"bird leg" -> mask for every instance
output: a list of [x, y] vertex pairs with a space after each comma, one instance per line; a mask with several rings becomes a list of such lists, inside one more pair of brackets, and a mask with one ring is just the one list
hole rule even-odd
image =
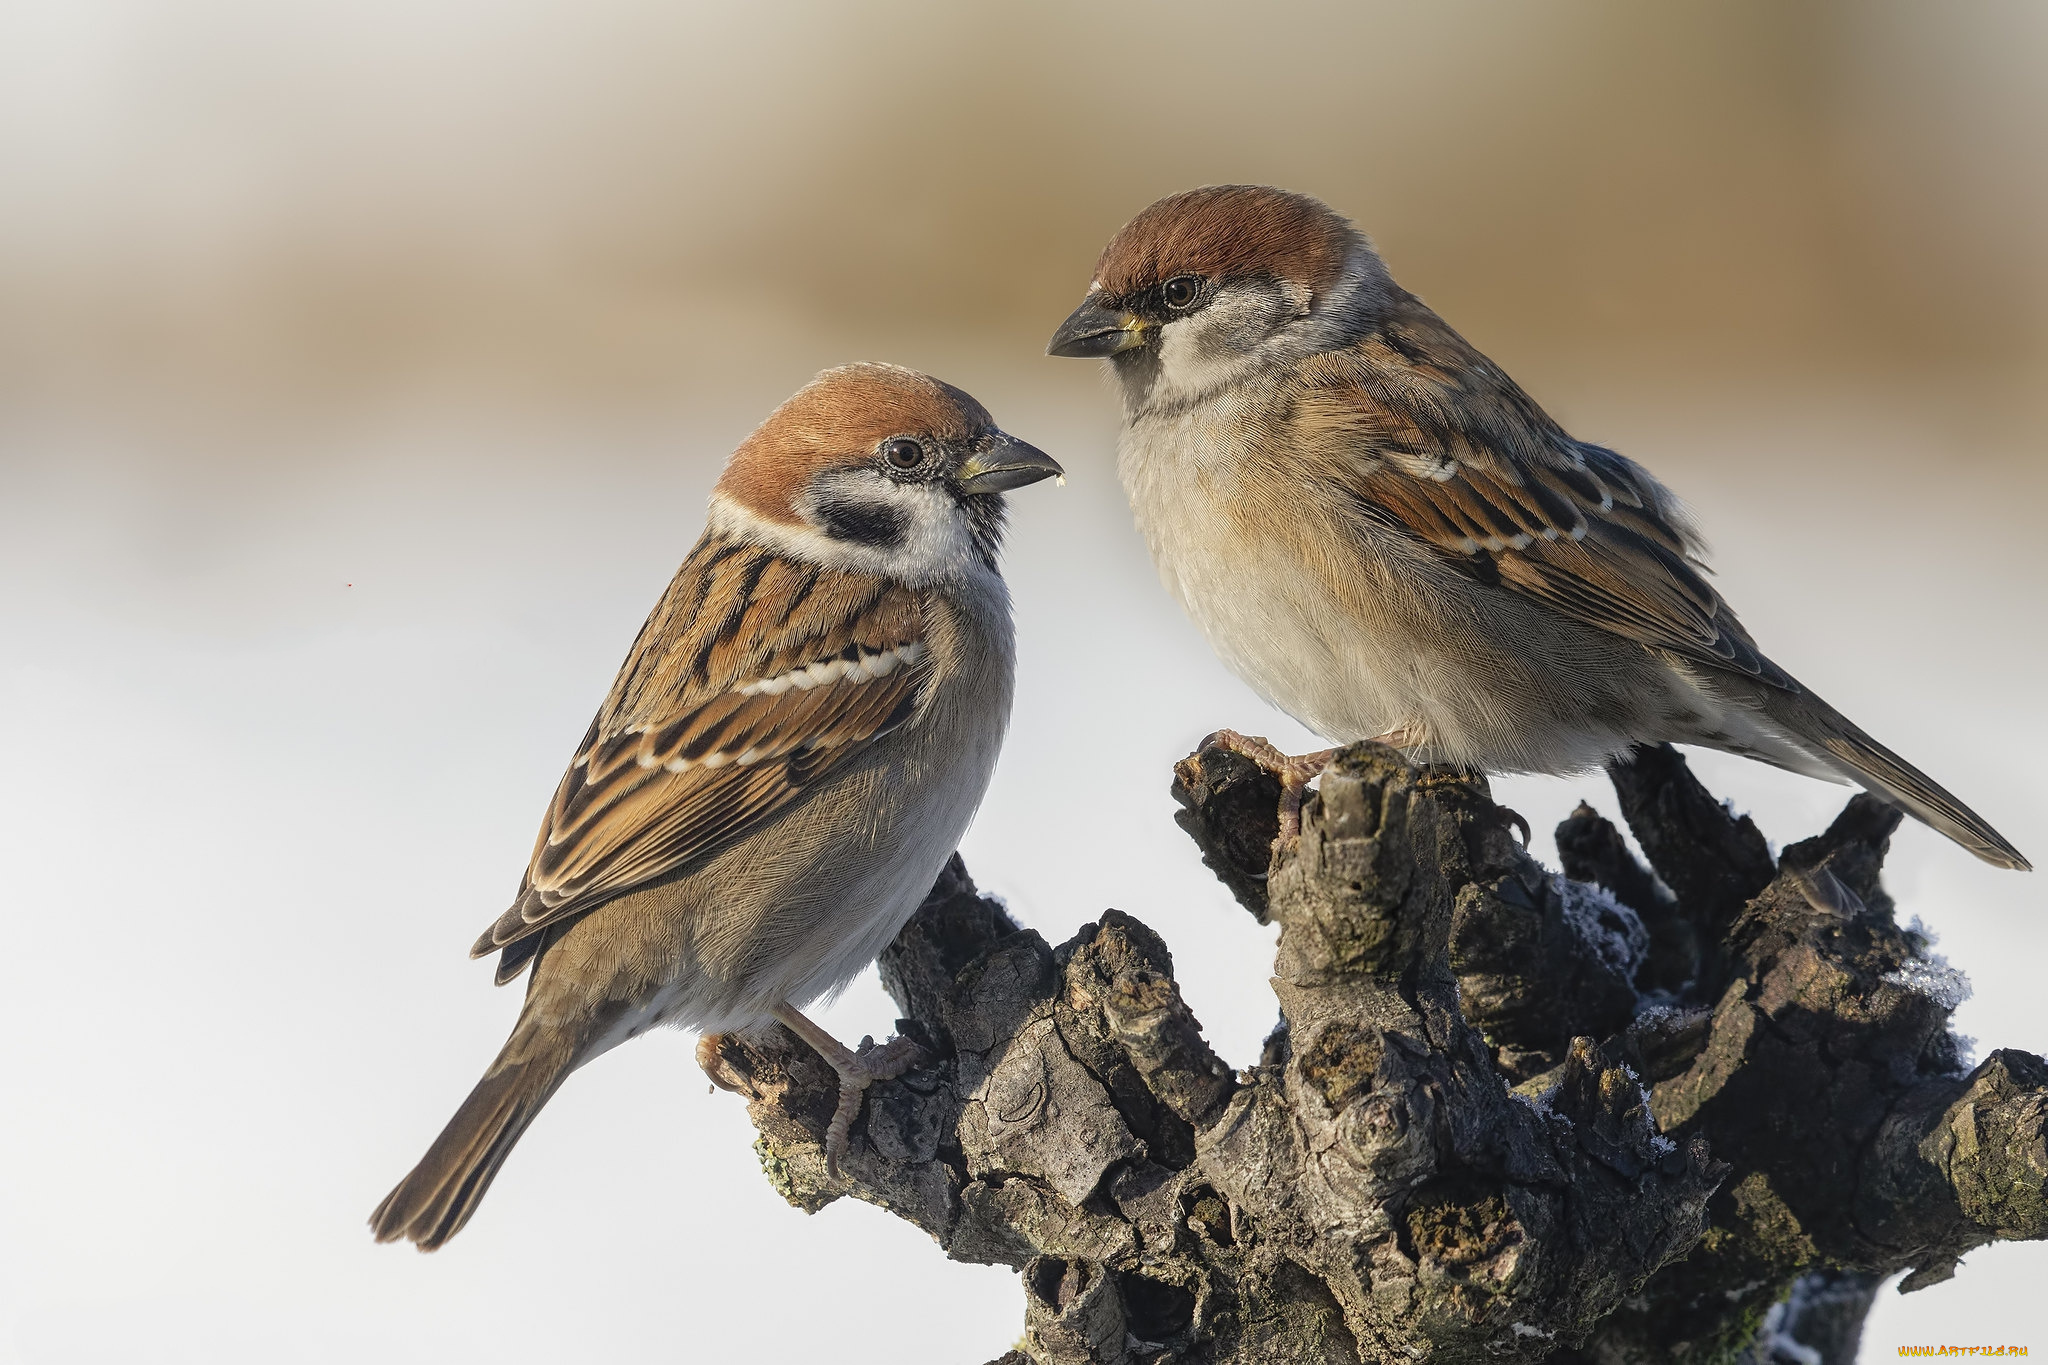
[[1300, 811], [1308, 784], [1320, 775], [1336, 752], [1330, 749], [1299, 756], [1287, 756], [1263, 737], [1247, 736], [1225, 728], [1206, 737], [1197, 749], [1220, 748], [1245, 758], [1278, 776], [1282, 784], [1280, 808], [1280, 831], [1275, 847], [1298, 839], [1300, 832]]
[[[1405, 751], [1423, 744], [1422, 732], [1418, 729], [1403, 725], [1373, 738], [1370, 742], [1380, 743], [1396, 749]], [[1510, 809], [1501, 807], [1502, 813], [1510, 823], [1520, 831], [1522, 847], [1526, 850], [1533, 834], [1525, 817]]]
[[847, 1150], [851, 1124], [859, 1112], [866, 1087], [873, 1081], [894, 1079], [924, 1060], [924, 1050], [910, 1038], [897, 1037], [878, 1047], [870, 1037], [864, 1037], [858, 1050], [850, 1050], [788, 1003], [775, 1007], [773, 1015], [821, 1056], [837, 1071], [840, 1084], [837, 1107], [826, 1134], [826, 1168], [829, 1178], [840, 1179], [839, 1164]]
[[[1298, 756], [1286, 755], [1263, 737], [1249, 736], [1225, 728], [1205, 737], [1197, 750], [1217, 747], [1241, 756], [1274, 773], [1283, 784], [1280, 808], [1280, 832], [1275, 844], [1276, 849], [1300, 838], [1300, 812], [1308, 784], [1321, 774], [1337, 751], [1333, 748]], [[1408, 749], [1421, 742], [1418, 733], [1405, 724], [1369, 740], [1398, 749]]]

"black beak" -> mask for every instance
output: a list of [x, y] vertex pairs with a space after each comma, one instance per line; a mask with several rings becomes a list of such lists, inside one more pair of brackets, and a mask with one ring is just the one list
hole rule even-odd
[[1058, 328], [1048, 345], [1047, 355], [1078, 358], [1097, 358], [1108, 357], [1145, 344], [1145, 323], [1132, 314], [1107, 308], [1090, 299], [1077, 308]]
[[956, 483], [963, 492], [972, 495], [999, 493], [1031, 484], [1049, 477], [1063, 477], [1062, 467], [1049, 456], [1030, 445], [1004, 433], [995, 432], [983, 441], [980, 447], [960, 465]]

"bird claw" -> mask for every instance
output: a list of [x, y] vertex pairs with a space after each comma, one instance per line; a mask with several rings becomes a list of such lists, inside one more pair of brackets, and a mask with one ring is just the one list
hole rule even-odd
[[851, 1125], [858, 1116], [867, 1087], [873, 1082], [895, 1079], [927, 1059], [926, 1051], [912, 1039], [899, 1036], [878, 1047], [871, 1037], [864, 1037], [859, 1048], [842, 1060], [834, 1060], [840, 1083], [837, 1105], [826, 1134], [825, 1151], [827, 1176], [835, 1181], [841, 1179], [841, 1161], [849, 1149]]
[[1236, 754], [1273, 773], [1283, 784], [1279, 812], [1279, 831], [1273, 843], [1274, 856], [1298, 844], [1300, 836], [1300, 813], [1309, 783], [1321, 774], [1335, 754], [1334, 749], [1297, 756], [1286, 755], [1264, 737], [1246, 736], [1231, 729], [1223, 729], [1206, 736], [1198, 748], [1198, 752], [1216, 748]]
[[1247, 736], [1228, 728], [1209, 733], [1196, 748], [1198, 752], [1214, 749], [1222, 749], [1245, 758], [1259, 766], [1280, 774], [1290, 762], [1287, 756], [1263, 737]]
[[899, 1036], [878, 1047], [871, 1037], [863, 1037], [857, 1050], [850, 1050], [786, 1002], [771, 1011], [774, 1017], [825, 1060], [839, 1076], [839, 1089], [835, 1112], [827, 1128], [825, 1148], [827, 1176], [835, 1181], [840, 1178], [840, 1162], [848, 1150], [851, 1125], [858, 1115], [865, 1090], [873, 1081], [894, 1079], [926, 1059], [927, 1053], [913, 1040]]
[[715, 1088], [741, 1094], [741, 1087], [731, 1079], [726, 1069], [721, 1050], [724, 1035], [715, 1033], [700, 1035], [695, 1048], [696, 1062]]
[[1502, 807], [1501, 812], [1508, 822], [1520, 831], [1522, 848], [1526, 851], [1529, 847], [1532, 836], [1532, 830], [1525, 817], [1514, 810]]

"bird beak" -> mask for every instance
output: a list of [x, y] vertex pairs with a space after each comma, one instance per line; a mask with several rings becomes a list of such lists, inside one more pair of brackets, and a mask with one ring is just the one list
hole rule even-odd
[[1061, 465], [1033, 446], [997, 431], [960, 465], [956, 481], [959, 488], [970, 495], [997, 493], [1025, 486], [1050, 477], [1064, 477]]
[[1087, 358], [1108, 357], [1145, 344], [1145, 323], [1132, 314], [1104, 307], [1091, 299], [1085, 301], [1060, 325], [1048, 344], [1047, 355], [1060, 357]]

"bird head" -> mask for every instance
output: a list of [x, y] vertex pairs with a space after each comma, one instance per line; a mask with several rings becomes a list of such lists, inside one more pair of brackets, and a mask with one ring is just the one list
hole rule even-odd
[[1269, 358], [1290, 359], [1342, 342], [1393, 286], [1372, 248], [1346, 219], [1312, 196], [1267, 187], [1227, 185], [1200, 188], [1161, 198], [1125, 225], [1103, 249], [1085, 300], [1056, 331], [1047, 349], [1052, 356], [1110, 358], [1133, 398], [1163, 390], [1182, 398], [1231, 381]]
[[825, 371], [777, 408], [735, 451], [713, 492], [714, 518], [801, 559], [916, 582], [931, 581], [981, 564], [993, 570], [1004, 516], [1003, 492], [1063, 473], [1052, 457], [1000, 430], [982, 404], [958, 388], [908, 368], [862, 362]]

